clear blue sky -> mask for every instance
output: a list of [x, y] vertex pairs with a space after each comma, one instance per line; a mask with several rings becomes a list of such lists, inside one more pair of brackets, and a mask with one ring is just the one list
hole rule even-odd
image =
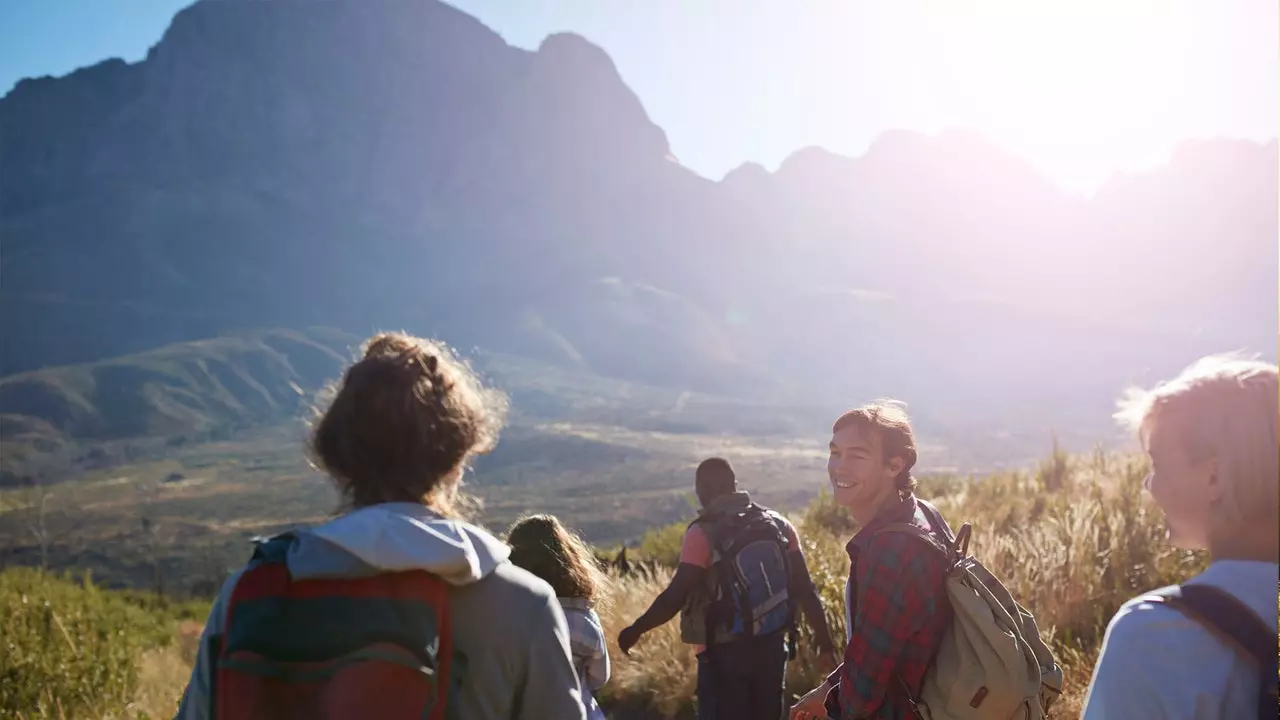
[[[1117, 169], [1145, 169], [1162, 163], [1177, 140], [1220, 135], [1264, 140], [1276, 136], [1280, 120], [1280, 6], [1271, 0], [640, 0], [456, 0], [452, 4], [480, 18], [516, 46], [535, 47], [549, 32], [576, 31], [606, 48], [655, 121], [666, 130], [675, 154], [690, 168], [715, 179], [748, 159], [772, 169], [794, 150], [813, 144], [856, 156], [884, 129], [908, 129], [934, 133], [953, 126], [975, 129], [1026, 158], [1065, 187], [1087, 193]], [[191, 0], [0, 0], [0, 92], [26, 76], [59, 75], [112, 56], [136, 62], [159, 39], [173, 14]]]

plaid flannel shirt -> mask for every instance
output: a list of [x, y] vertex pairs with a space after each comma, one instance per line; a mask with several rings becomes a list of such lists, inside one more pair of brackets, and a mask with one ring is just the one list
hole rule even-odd
[[[825, 700], [829, 716], [841, 720], [868, 718], [895, 720], [914, 717], [902, 683], [915, 695], [953, 614], [944, 587], [945, 565], [939, 554], [919, 539], [900, 533], [875, 534], [878, 529], [892, 522], [911, 522], [929, 531], [937, 531], [912, 495], [886, 507], [846, 545], [851, 560], [850, 587], [852, 629], [842, 665], [827, 678], [834, 686]], [[943, 520], [942, 534], [951, 535]]]

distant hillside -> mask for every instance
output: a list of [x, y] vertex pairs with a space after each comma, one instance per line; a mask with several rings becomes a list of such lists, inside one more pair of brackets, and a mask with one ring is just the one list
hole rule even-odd
[[[23, 418], [32, 427], [52, 428], [72, 438], [101, 440], [140, 436], [170, 436], [287, 417], [305, 408], [318, 388], [338, 376], [356, 339], [335, 331], [312, 330], [305, 333], [281, 330], [218, 338], [164, 347], [135, 355], [91, 363], [23, 373], [0, 379], [0, 408], [6, 416]], [[9, 420], [17, 429], [23, 421]]]
[[[314, 406], [317, 390], [338, 378], [357, 353], [362, 338], [329, 329], [279, 330], [240, 333], [165, 346], [145, 352], [90, 363], [54, 367], [0, 378], [0, 419], [6, 440], [41, 437], [51, 440], [97, 441], [147, 437], [171, 437], [228, 430], [301, 417]], [[797, 415], [827, 417], [812, 407], [756, 404], [608, 378], [519, 357], [473, 350], [466, 358], [486, 381], [508, 393], [512, 401], [512, 420], [524, 424], [571, 421], [644, 430], [741, 434], [795, 434], [812, 428], [797, 425]]]
[[[318, 393], [356, 356], [361, 338], [330, 329], [252, 331], [166, 346], [145, 352], [84, 364], [49, 368], [0, 378], [0, 487], [20, 485], [32, 479], [55, 482], [176, 457], [186, 452], [223, 458], [239, 454], [238, 447], [266, 444], [286, 456], [289, 467], [302, 462], [303, 429], [298, 426], [322, 400]], [[519, 485], [525, 493], [539, 489], [558, 494], [578, 482], [599, 482], [603, 477], [671, 479], [671, 465], [724, 448], [748, 464], [765, 452], [820, 458], [832, 420], [847, 406], [842, 399], [811, 403], [782, 395], [756, 400], [680, 390], [611, 378], [528, 358], [472, 349], [463, 354], [485, 382], [506, 392], [511, 401], [509, 421], [496, 450], [475, 463], [481, 486]], [[1002, 426], [979, 426], [926, 407], [913, 413], [924, 471], [965, 473], [1024, 465], [1051, 445], [1049, 431], [1010, 422]], [[1056, 436], [1066, 447], [1083, 450], [1104, 438], [1084, 428], [1058, 428]]]
[[[144, 447], [164, 451], [161, 447], [255, 434], [268, 426], [289, 424], [308, 417], [319, 402], [318, 391], [337, 378], [357, 354], [361, 338], [330, 329], [280, 330], [240, 333], [164, 346], [153, 350], [90, 363], [48, 368], [0, 378], [1, 486], [18, 484], [24, 476], [62, 477], [75, 470], [126, 463]], [[555, 453], [570, 459], [575, 451], [598, 456], [595, 446], [608, 446], [585, 435], [564, 431], [569, 425], [632, 433], [628, 446], [643, 446], [645, 432], [736, 436], [816, 436], [833, 410], [815, 406], [753, 403], [613, 379], [515, 356], [472, 350], [466, 358], [487, 382], [505, 391], [511, 399], [510, 428], [497, 452], [482, 462], [491, 469], [524, 462], [531, 456]]]
[[[772, 173], [750, 165], [715, 183], [675, 163], [666, 138], [601, 49], [575, 34], [553, 34], [535, 52], [514, 48], [474, 18], [435, 0], [202, 0], [182, 11], [142, 62], [107, 61], [64, 77], [24, 80], [0, 101], [0, 273], [1, 374], [95, 360], [250, 327], [409, 327], [469, 347], [552, 362], [582, 373], [714, 394], [848, 403], [886, 394], [975, 427], [1106, 424], [1112, 400], [1125, 384], [1168, 373], [1201, 354], [1236, 348], [1276, 352], [1278, 145], [1220, 140], [1190, 141], [1154, 172], [1117, 178], [1092, 199], [1068, 195], [998, 146], [972, 133], [885, 133], [858, 159], [805, 148]], [[111, 434], [68, 383], [68, 391], [28, 390], [57, 422]], [[200, 413], [173, 396], [158, 416], [199, 424]], [[126, 411], [127, 432], [146, 422]], [[253, 392], [228, 391], [252, 405]]]

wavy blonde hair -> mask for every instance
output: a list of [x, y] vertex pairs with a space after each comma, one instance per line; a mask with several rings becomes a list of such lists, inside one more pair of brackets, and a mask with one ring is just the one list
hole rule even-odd
[[1115, 418], [1139, 435], [1145, 447], [1152, 425], [1175, 413], [1183, 420], [1184, 436], [1179, 439], [1194, 460], [1215, 459], [1226, 489], [1222, 521], [1230, 523], [1257, 521], [1280, 522], [1280, 387], [1276, 365], [1232, 354], [1204, 356], [1173, 378], [1160, 383], [1150, 390], [1131, 388], [1120, 399]]

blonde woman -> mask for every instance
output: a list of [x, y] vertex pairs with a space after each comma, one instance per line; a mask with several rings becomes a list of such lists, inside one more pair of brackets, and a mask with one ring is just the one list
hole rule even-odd
[[1164, 513], [1169, 542], [1176, 547], [1209, 551], [1212, 561], [1205, 572], [1181, 585], [1160, 590], [1127, 602], [1110, 621], [1086, 701], [1084, 720], [1113, 720], [1143, 717], [1196, 720], [1277, 717], [1277, 583], [1280, 576], [1280, 447], [1277, 432], [1280, 393], [1275, 364], [1226, 356], [1206, 357], [1150, 391], [1130, 391], [1116, 416], [1137, 433], [1153, 465], [1144, 485]]

